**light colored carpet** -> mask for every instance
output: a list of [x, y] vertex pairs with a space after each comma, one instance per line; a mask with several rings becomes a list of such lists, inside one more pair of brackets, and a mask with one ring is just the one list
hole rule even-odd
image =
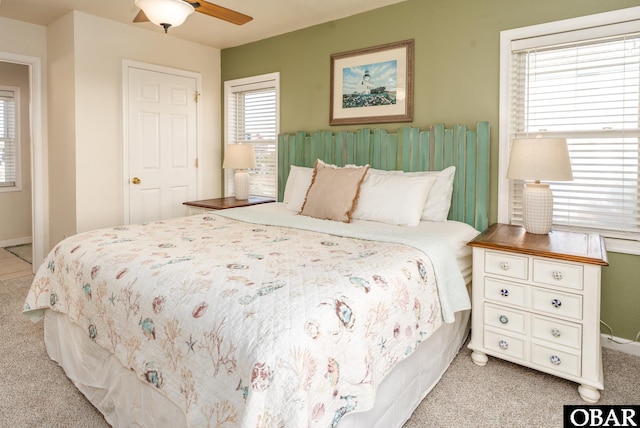
[[0, 427], [33, 428], [39, 427], [72, 428], [79, 427], [96, 428], [109, 426], [100, 414], [71, 383], [57, 364], [48, 358], [43, 341], [43, 322], [34, 323], [27, 317], [20, 313], [33, 275], [0, 282]]
[[[483, 368], [472, 363], [469, 351], [464, 347], [439, 383], [421, 404], [403, 428], [449, 427], [562, 427], [562, 405], [567, 404], [584, 404], [578, 396], [577, 384], [494, 358]], [[0, 427], [62, 427], [67, 428], [84, 427], [93, 428], [108, 427], [102, 416], [71, 383], [57, 364], [49, 359], [44, 348], [42, 322], [33, 324], [21, 311], [32, 276], [0, 282], [0, 396]], [[605, 385], [600, 404], [640, 404], [640, 358], [604, 348], [603, 353]]]

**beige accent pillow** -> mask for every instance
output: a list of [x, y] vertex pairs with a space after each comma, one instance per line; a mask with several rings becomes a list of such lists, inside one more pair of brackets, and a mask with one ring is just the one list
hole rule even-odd
[[340, 221], [348, 223], [356, 207], [361, 185], [369, 167], [368, 165], [362, 167], [356, 166], [348, 166], [341, 168], [317, 160], [311, 185], [309, 188], [300, 214], [321, 219]]

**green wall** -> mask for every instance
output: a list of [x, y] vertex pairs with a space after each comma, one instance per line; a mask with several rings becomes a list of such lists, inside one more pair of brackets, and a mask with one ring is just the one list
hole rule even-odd
[[[495, 222], [497, 218], [498, 125], [499, 95], [499, 34], [504, 30], [623, 8], [639, 6], [636, 0], [442, 0], [408, 0], [401, 3], [358, 15], [222, 51], [221, 70], [222, 81], [278, 71], [281, 85], [280, 132], [329, 130], [330, 54], [408, 39], [415, 39], [414, 120], [411, 126], [424, 127], [435, 123], [472, 125], [481, 120], [489, 121], [492, 127], [491, 148], [491, 184], [490, 221]], [[640, 329], [640, 256], [609, 253], [610, 266], [603, 270], [602, 305], [602, 320], [612, 327], [614, 335], [632, 339]], [[403, 124], [378, 124], [370, 127], [396, 129]], [[332, 129], [354, 129], [356, 126], [341, 126]]]

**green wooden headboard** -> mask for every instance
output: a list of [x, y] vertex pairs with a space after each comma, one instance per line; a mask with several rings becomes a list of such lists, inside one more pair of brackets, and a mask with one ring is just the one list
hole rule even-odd
[[439, 170], [452, 165], [456, 166], [452, 203], [448, 219], [464, 222], [481, 231], [488, 227], [489, 181], [489, 122], [477, 122], [475, 131], [459, 125], [448, 128], [441, 124], [433, 125], [427, 131], [405, 126], [394, 133], [380, 129], [373, 130], [365, 128], [354, 131], [319, 131], [309, 134], [302, 132], [278, 134], [278, 201], [282, 200], [285, 186], [291, 165], [313, 167], [317, 159], [340, 166], [348, 164], [364, 165], [369, 164], [372, 168], [388, 170], [421, 171]]

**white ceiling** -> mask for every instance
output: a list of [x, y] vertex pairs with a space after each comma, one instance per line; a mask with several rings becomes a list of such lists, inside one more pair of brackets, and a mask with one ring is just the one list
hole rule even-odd
[[[169, 36], [190, 40], [205, 45], [221, 49], [240, 45], [360, 13], [406, 0], [210, 0], [210, 2], [241, 12], [255, 19], [240, 27], [200, 13], [191, 14], [182, 26], [169, 29]], [[82, 12], [158, 32], [163, 32], [161, 28], [149, 23], [135, 23], [131, 22], [139, 11], [133, 0], [0, 0], [0, 16], [40, 25], [47, 26], [74, 9]]]

